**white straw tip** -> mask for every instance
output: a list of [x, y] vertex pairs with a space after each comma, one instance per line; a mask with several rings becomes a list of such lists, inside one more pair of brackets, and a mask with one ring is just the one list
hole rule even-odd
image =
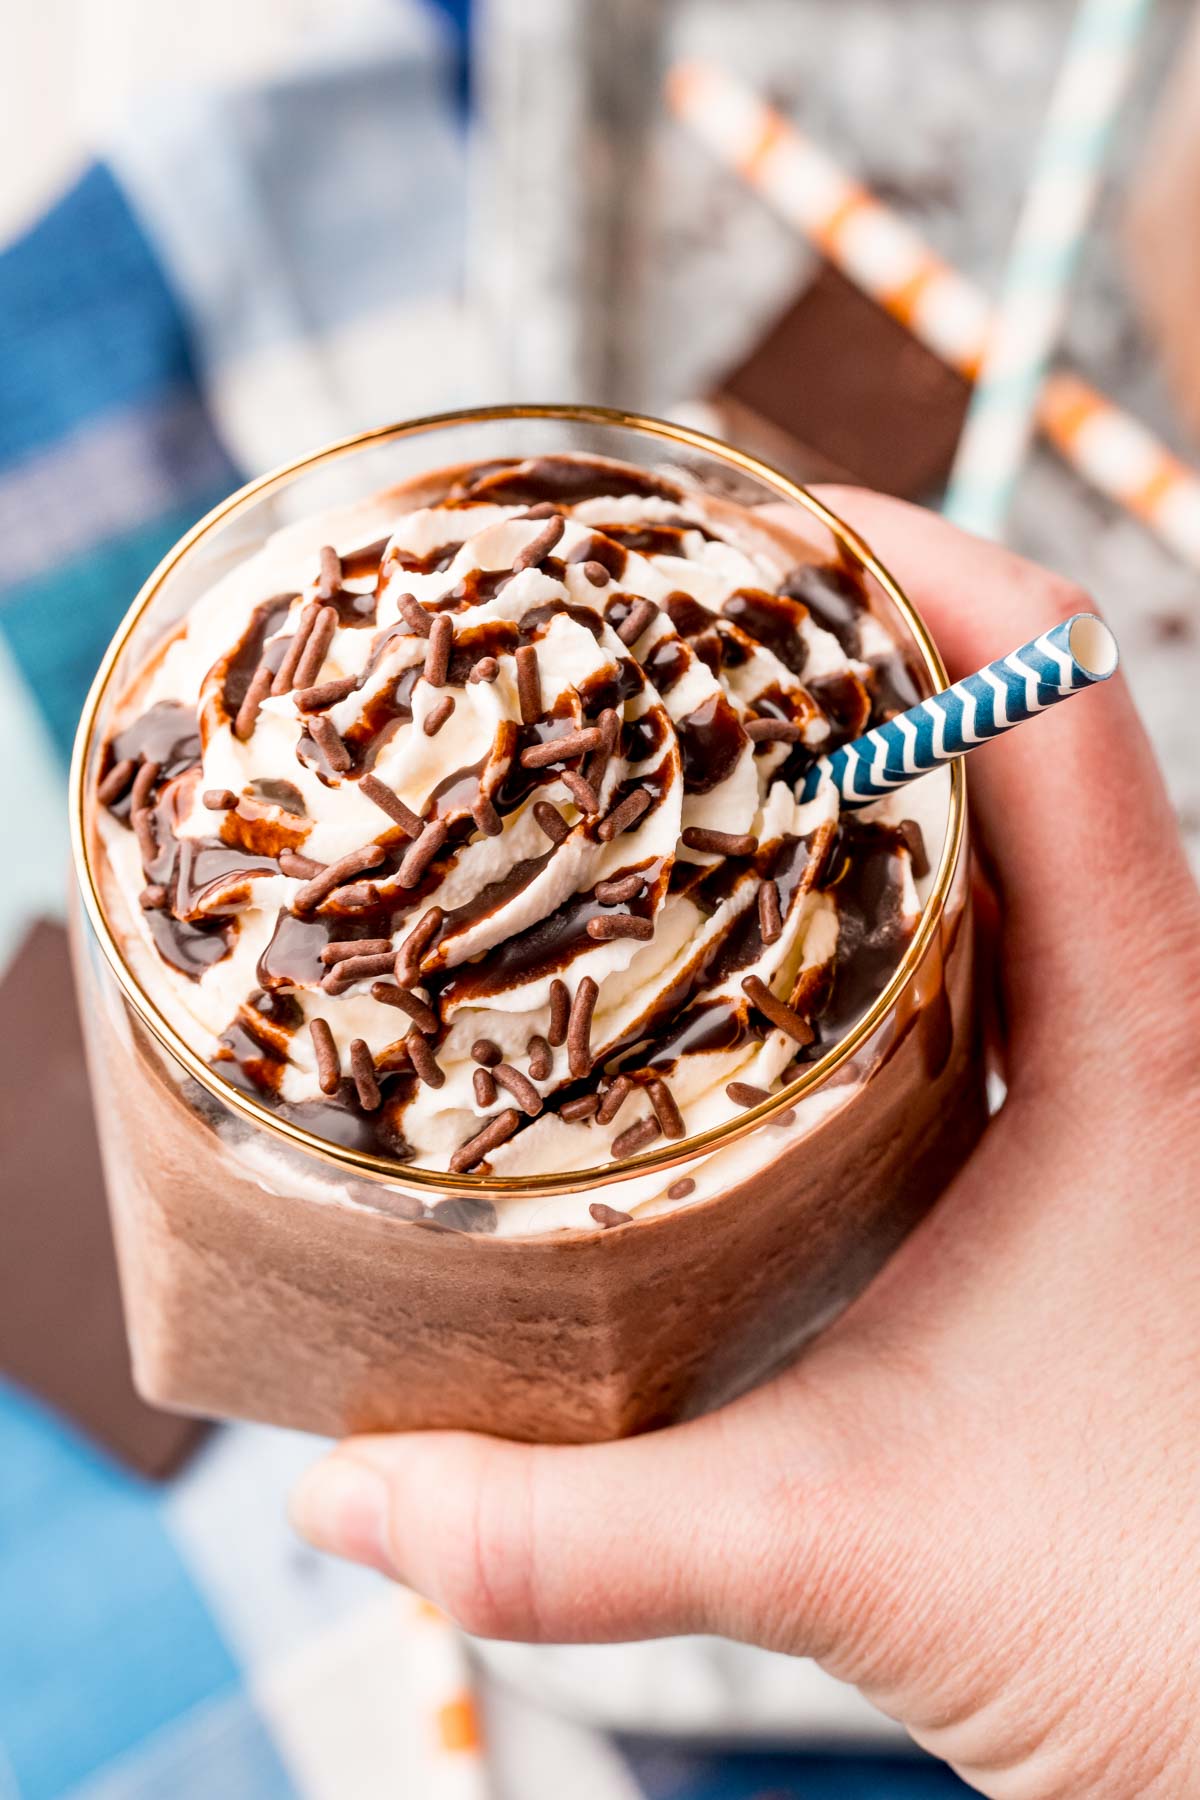
[[1097, 615], [1081, 613], [1073, 617], [1068, 626], [1068, 644], [1072, 657], [1087, 676], [1096, 681], [1107, 680], [1117, 669], [1119, 658], [1118, 644], [1111, 630]]

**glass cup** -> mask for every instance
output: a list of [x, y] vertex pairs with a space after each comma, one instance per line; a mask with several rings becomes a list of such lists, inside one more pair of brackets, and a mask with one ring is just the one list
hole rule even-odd
[[[94, 774], [119, 699], [145, 658], [212, 583], [282, 526], [451, 465], [568, 451], [622, 458], [739, 505], [785, 507], [788, 527], [822, 558], [860, 572], [870, 607], [901, 645], [916, 688], [930, 693], [947, 681], [937, 650], [910, 603], [860, 539], [803, 490], [755, 459], [682, 427], [597, 409], [516, 406], [425, 419], [364, 434], [307, 457], [237, 492], [189, 533], [151, 576], [116, 635], [83, 711], [72, 772], [76, 967], [136, 1380], [149, 1401], [204, 1414], [247, 1417], [327, 1434], [420, 1427], [473, 1428], [529, 1440], [589, 1442], [685, 1419], [720, 1404], [774, 1371], [860, 1291], [961, 1165], [985, 1123], [984, 1063], [973, 996], [965, 785], [961, 763], [926, 780], [942, 784], [928, 892], [918, 927], [891, 979], [850, 1030], [781, 1091], [728, 1124], [617, 1163], [528, 1180], [404, 1167], [315, 1137], [217, 1077], [148, 993], [122, 932], [97, 830]], [[702, 1169], [712, 1195], [690, 1203], [641, 1205], [631, 1223], [607, 1230], [562, 1228], [563, 1196], [651, 1195]], [[473, 1233], [471, 1200], [521, 1208], [523, 1235]]]

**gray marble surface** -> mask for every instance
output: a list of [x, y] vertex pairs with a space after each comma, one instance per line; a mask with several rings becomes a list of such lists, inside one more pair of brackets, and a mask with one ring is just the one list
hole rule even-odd
[[[677, 54], [710, 56], [757, 85], [989, 292], [995, 292], [1070, 14], [1072, 0], [644, 0], [631, 11], [627, 0], [488, 0], [494, 55], [492, 95], [501, 117], [538, 116], [539, 130], [501, 144], [489, 165], [492, 231], [504, 226], [506, 206], [528, 219], [531, 185], [536, 193], [538, 255], [513, 272], [498, 317], [508, 335], [510, 392], [597, 398], [670, 414], [732, 364], [799, 289], [811, 254], [759, 200], [666, 116], [657, 98], [661, 72]], [[1127, 672], [1162, 759], [1182, 829], [1200, 870], [1200, 576], [1083, 485], [1048, 451], [1039, 447], [1028, 462], [1009, 529], [1013, 546], [1076, 579], [1093, 593], [1118, 631]], [[1101, 203], [1075, 285], [1064, 350], [1078, 367], [1200, 467], [1200, 445], [1186, 442], [1131, 309], [1121, 243], [1124, 198], [1162, 77], [1179, 43], [1191, 0], [1158, 0], [1142, 50], [1134, 91], [1121, 116]], [[548, 226], [546, 209], [556, 191], [572, 203]], [[554, 97], [554, 70], [573, 69]]]

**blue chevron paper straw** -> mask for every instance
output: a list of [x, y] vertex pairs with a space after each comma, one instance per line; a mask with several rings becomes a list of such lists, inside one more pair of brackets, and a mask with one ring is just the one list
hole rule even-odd
[[1016, 650], [817, 761], [806, 775], [799, 797], [805, 801], [814, 797], [823, 780], [830, 777], [839, 792], [843, 810], [863, 807], [929, 771], [951, 761], [1085, 688], [1108, 679], [1118, 666], [1118, 647], [1110, 628], [1093, 614], [1078, 613]]

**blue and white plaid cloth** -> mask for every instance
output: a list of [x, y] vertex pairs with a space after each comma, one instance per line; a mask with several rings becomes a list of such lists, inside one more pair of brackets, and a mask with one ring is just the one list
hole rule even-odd
[[[419, 0], [399, 0], [363, 34], [350, 25], [319, 58], [250, 91], [194, 93], [146, 108], [29, 233], [0, 253], [0, 748], [41, 733], [64, 768], [79, 707], [108, 637], [140, 583], [179, 534], [248, 475], [355, 426], [482, 397], [487, 379], [461, 291], [464, 210], [462, 41]], [[318, 1447], [295, 1434], [226, 1426], [169, 1486], [156, 1489], [116, 1470], [29, 1397], [0, 1382], [0, 1800], [474, 1800], [577, 1795], [581, 1800], [928, 1799], [962, 1790], [944, 1771], [901, 1757], [715, 1756], [648, 1744], [624, 1746], [495, 1690], [485, 1695], [489, 1741], [481, 1754], [469, 1661], [456, 1635], [418, 1603], [369, 1574], [319, 1558], [296, 1543], [282, 1518], [287, 1489]], [[53, 774], [11, 802], [24, 809], [16, 840], [34, 849], [0, 887], [0, 958], [34, 910], [57, 909], [64, 863]]]

